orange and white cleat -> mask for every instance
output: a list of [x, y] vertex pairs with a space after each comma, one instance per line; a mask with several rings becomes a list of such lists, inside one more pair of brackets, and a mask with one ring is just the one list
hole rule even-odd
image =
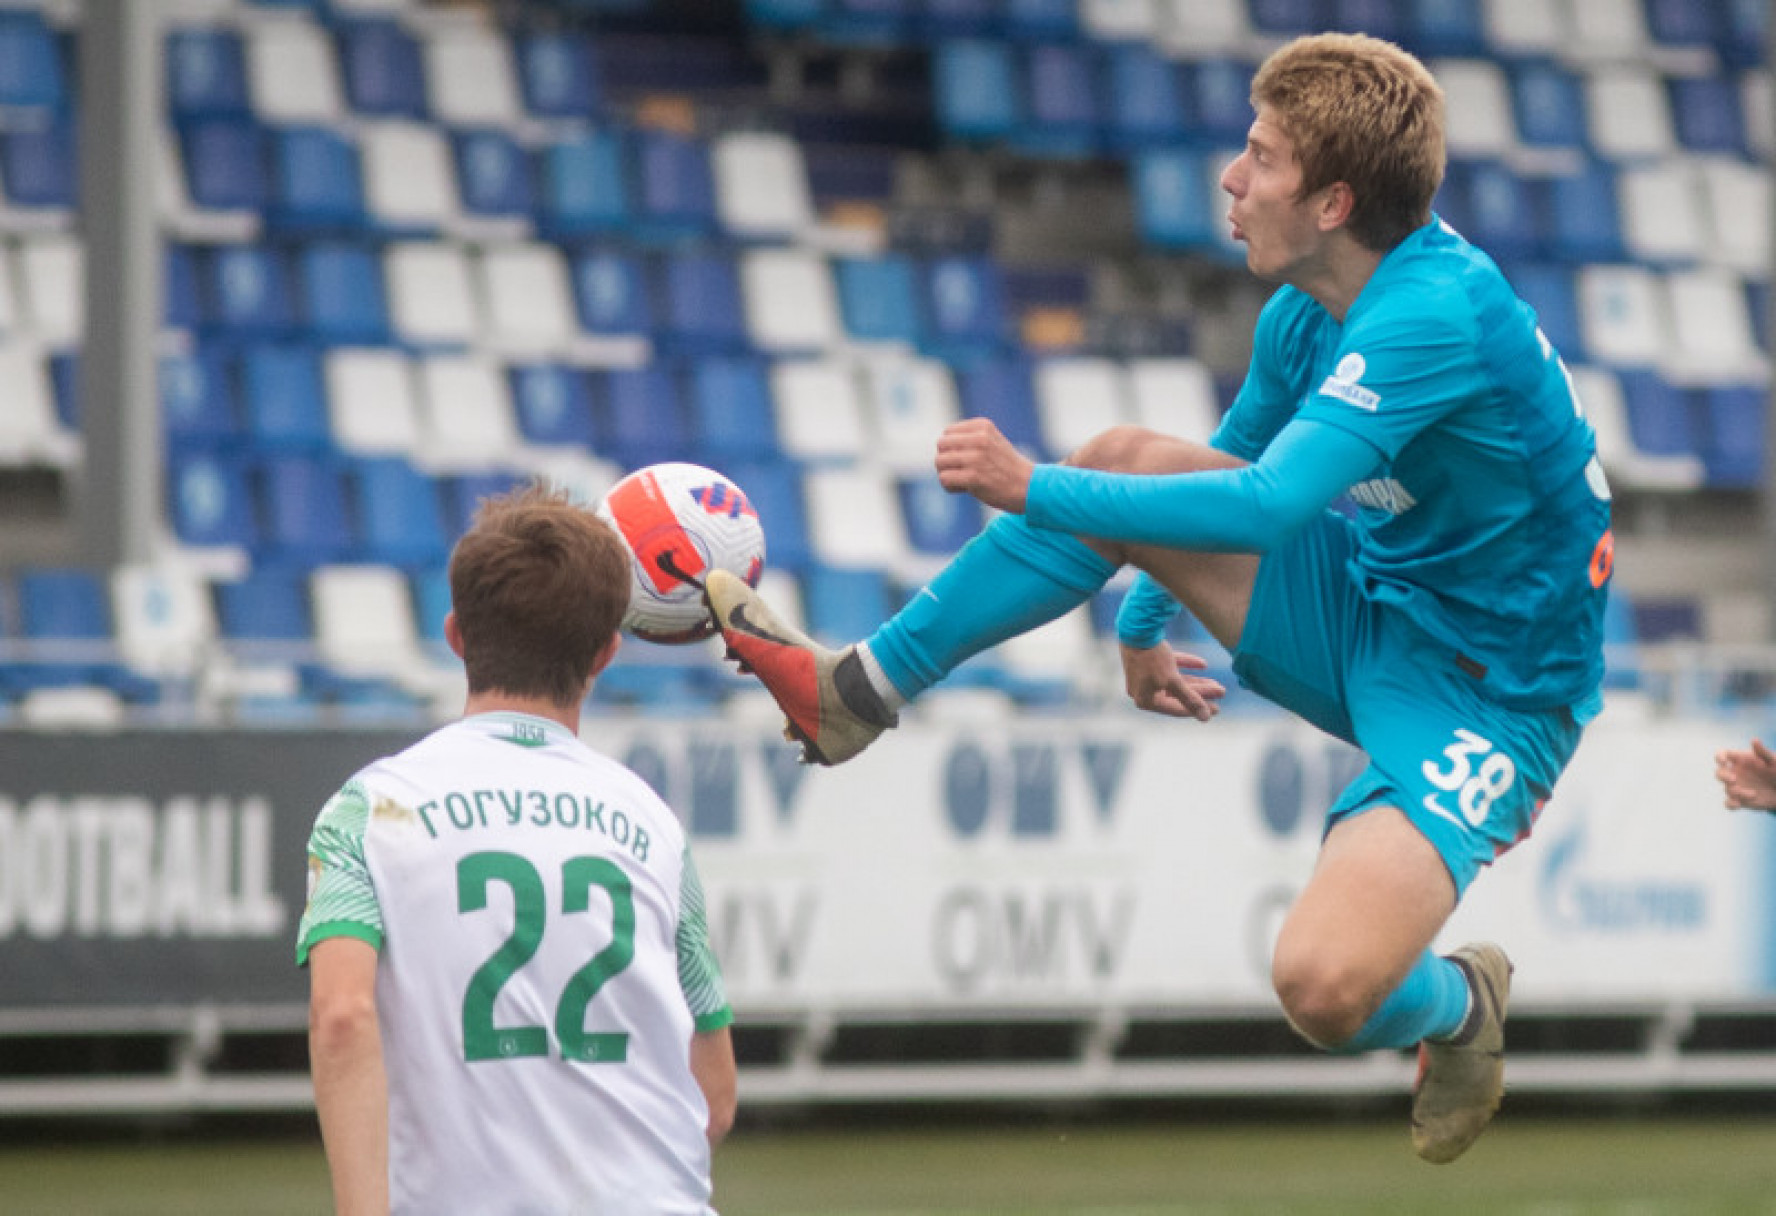
[[833, 766], [853, 758], [899, 721], [870, 684], [854, 645], [834, 652], [782, 622], [747, 582], [719, 568], [711, 571], [704, 586], [707, 601], [726, 642], [729, 657], [758, 678], [786, 715], [785, 737], [802, 744], [802, 762]]

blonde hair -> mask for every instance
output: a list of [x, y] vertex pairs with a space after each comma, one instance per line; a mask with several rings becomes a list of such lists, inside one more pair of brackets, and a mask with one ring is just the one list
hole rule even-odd
[[470, 690], [544, 698], [554, 705], [577, 705], [596, 658], [616, 632], [627, 609], [631, 585], [629, 552], [614, 530], [559, 489], [539, 482], [481, 503], [471, 527], [456, 544], [448, 567], [452, 606], [462, 639], [464, 663]]
[[1251, 92], [1254, 108], [1268, 106], [1292, 144], [1302, 171], [1302, 198], [1342, 180], [1355, 196], [1347, 228], [1365, 247], [1383, 252], [1391, 248], [1430, 219], [1431, 203], [1441, 183], [1445, 164], [1445, 105], [1443, 91], [1420, 61], [1394, 44], [1367, 35], [1330, 33], [1301, 37], [1273, 53], [1256, 73]]

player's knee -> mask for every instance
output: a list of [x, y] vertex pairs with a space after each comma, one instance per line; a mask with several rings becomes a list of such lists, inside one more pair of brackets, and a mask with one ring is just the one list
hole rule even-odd
[[1371, 988], [1357, 971], [1335, 959], [1279, 955], [1273, 963], [1273, 986], [1293, 1027], [1317, 1046], [1333, 1050], [1354, 1038], [1372, 1012]]
[[1108, 428], [1088, 440], [1070, 455], [1068, 462], [1080, 467], [1113, 472], [1139, 472], [1142, 450], [1158, 437], [1155, 433], [1141, 427], [1125, 424]]

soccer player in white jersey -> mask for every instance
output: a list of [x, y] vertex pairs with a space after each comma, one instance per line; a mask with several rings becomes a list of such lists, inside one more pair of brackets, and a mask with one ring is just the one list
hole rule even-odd
[[321, 810], [309, 844], [310, 897], [298, 931], [297, 957], [311, 972], [310, 1052], [319, 1119], [339, 1213], [705, 1216], [711, 1209], [711, 1150], [732, 1124], [737, 1100], [730, 1011], [707, 934], [702, 892], [682, 828], [669, 808], [636, 774], [579, 740], [580, 704], [614, 653], [630, 587], [629, 556], [614, 532], [561, 493], [535, 486], [486, 502], [452, 554], [446, 639], [465, 664], [469, 691], [463, 718], [357, 773]]

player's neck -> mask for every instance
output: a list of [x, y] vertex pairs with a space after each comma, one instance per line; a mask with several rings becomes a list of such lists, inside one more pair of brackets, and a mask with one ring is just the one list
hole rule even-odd
[[1323, 257], [1317, 260], [1311, 271], [1293, 284], [1311, 296], [1341, 324], [1355, 301], [1374, 274], [1384, 256], [1381, 252], [1369, 249], [1347, 236], [1341, 236], [1328, 242]]
[[542, 698], [520, 697], [496, 691], [469, 694], [462, 713], [465, 718], [487, 713], [515, 713], [544, 719], [560, 724], [577, 736], [580, 723], [580, 704], [576, 702], [570, 706], [559, 705]]

